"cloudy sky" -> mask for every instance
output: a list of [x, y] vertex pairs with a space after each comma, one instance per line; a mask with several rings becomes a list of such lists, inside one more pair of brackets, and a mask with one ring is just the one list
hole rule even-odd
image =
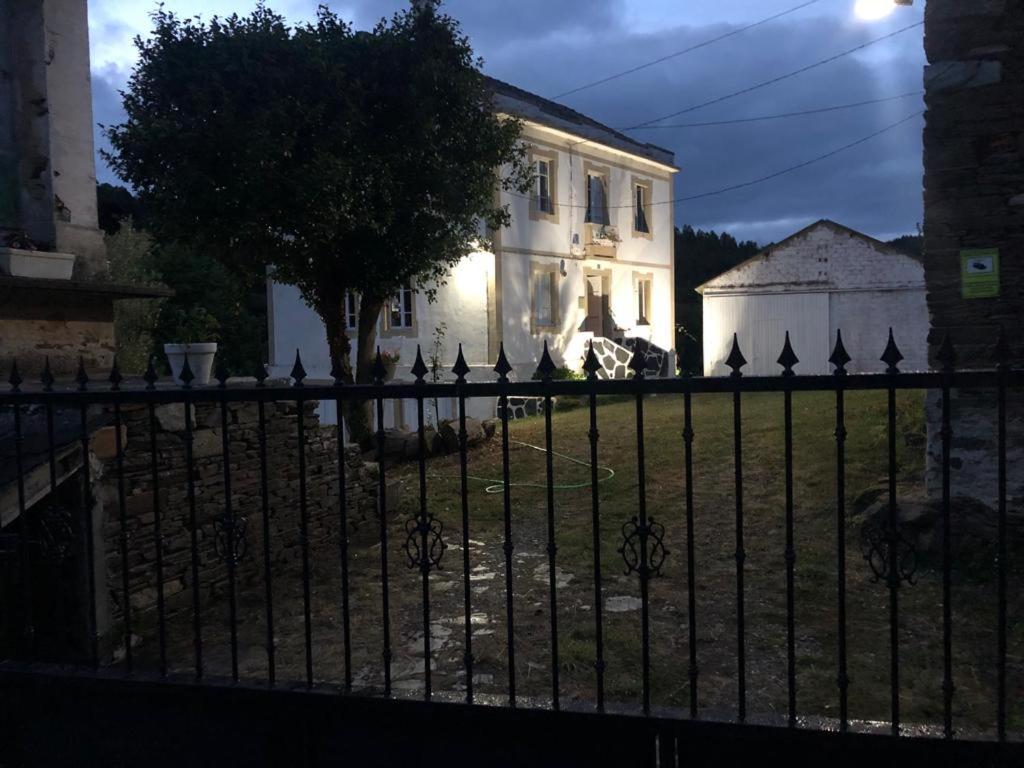
[[[630, 75], [563, 97], [560, 101], [614, 127], [633, 126], [745, 88], [827, 58], [922, 20], [924, 0], [877, 18], [857, 11], [874, 5], [888, 11], [886, 0], [483, 0], [446, 0], [444, 9], [462, 22], [488, 74], [549, 97], [687, 48], [807, 2], [809, 6], [771, 22]], [[788, 80], [663, 121], [670, 124], [720, 121], [828, 107], [909, 94], [883, 103], [802, 117], [704, 127], [664, 127], [630, 131], [631, 135], [673, 150], [680, 168], [674, 197], [688, 197], [762, 178], [850, 144], [922, 110], [923, 29], [919, 26]], [[820, 162], [740, 190], [677, 203], [677, 221], [765, 242], [776, 240], [819, 218], [830, 218], [883, 239], [914, 231], [921, 218], [921, 117], [916, 117], [877, 137]], [[149, 33], [152, 5], [142, 0], [89, 0], [95, 122], [113, 124], [123, 119], [119, 95], [135, 62], [133, 37]], [[405, 0], [348, 0], [327, 4], [362, 29], [405, 4]], [[255, 0], [165, 0], [164, 7], [181, 15], [246, 13]], [[293, 21], [312, 17], [318, 0], [268, 0], [267, 4]], [[99, 157], [96, 172], [101, 181], [118, 182]]]

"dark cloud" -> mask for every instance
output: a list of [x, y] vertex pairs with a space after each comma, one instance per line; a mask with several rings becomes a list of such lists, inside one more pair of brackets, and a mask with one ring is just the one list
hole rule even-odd
[[103, 73], [92, 71], [92, 87], [94, 130], [94, 143], [96, 151], [96, 175], [98, 181], [116, 184], [122, 183], [115, 175], [100, 154], [101, 149], [110, 150], [110, 145], [103, 133], [102, 126], [114, 125], [125, 120], [121, 97], [117, 90], [122, 86], [119, 75], [114, 71]]
[[[676, 205], [676, 221], [702, 227], [728, 227], [735, 235], [764, 242], [777, 239], [818, 218], [827, 217], [880, 237], [912, 231], [921, 218], [921, 118], [917, 118], [861, 146], [762, 185]], [[732, 29], [725, 25], [667, 27], [654, 33], [630, 33], [621, 23], [628, 0], [520, 0], [500, 3], [489, 0], [447, 0], [445, 10], [460, 20], [490, 74], [547, 97], [706, 40]], [[910, 23], [913, 19], [894, 17], [882, 25], [859, 25], [834, 15], [777, 21], [627, 77], [565, 98], [565, 103], [614, 127], [624, 127], [710, 99], [830, 56]], [[632, 131], [633, 136], [674, 150], [680, 168], [676, 196], [698, 194], [754, 179], [803, 162], [861, 138], [924, 108], [919, 96], [856, 109], [793, 119], [706, 128]], [[921, 89], [923, 56], [918, 28], [889, 42], [770, 87], [667, 121], [688, 122], [752, 116], [881, 98]], [[114, 78], [94, 77], [96, 121], [116, 122], [120, 111]], [[404, 0], [363, 0], [354, 5], [356, 25], [365, 26], [405, 5]]]

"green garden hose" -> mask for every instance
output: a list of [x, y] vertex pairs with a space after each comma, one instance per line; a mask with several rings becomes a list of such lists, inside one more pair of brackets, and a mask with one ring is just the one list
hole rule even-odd
[[[467, 479], [490, 484], [483, 490], [488, 494], [495, 494], [503, 491], [505, 484], [503, 480], [483, 477], [467, 474]], [[591, 487], [590, 481], [582, 483], [568, 484], [553, 484], [553, 489], [557, 491], [576, 490]], [[590, 463], [552, 450], [552, 455], [582, 466], [591, 467]], [[546, 489], [548, 484], [531, 482], [515, 482], [508, 484], [510, 488], [514, 487], [537, 488]], [[608, 474], [598, 480], [598, 484], [609, 480], [615, 476], [615, 472], [610, 468], [598, 465], [597, 470]], [[546, 448], [517, 440], [510, 439], [509, 443], [514, 443], [547, 454]], [[451, 480], [459, 479], [453, 476], [436, 476], [442, 479]]]

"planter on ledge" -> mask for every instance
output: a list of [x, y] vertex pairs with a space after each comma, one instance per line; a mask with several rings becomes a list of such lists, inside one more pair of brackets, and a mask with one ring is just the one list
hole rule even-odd
[[172, 376], [176, 383], [181, 383], [181, 372], [187, 357], [194, 378], [191, 383], [195, 385], [205, 385], [209, 382], [216, 352], [218, 346], [216, 342], [199, 342], [195, 343], [170, 343], [163, 346], [170, 366]]
[[67, 253], [0, 247], [0, 272], [14, 277], [39, 278], [43, 279], [66, 280], [71, 280], [75, 259], [75, 255]]

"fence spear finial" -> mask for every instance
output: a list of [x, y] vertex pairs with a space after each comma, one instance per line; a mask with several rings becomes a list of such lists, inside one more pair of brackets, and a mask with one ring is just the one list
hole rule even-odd
[[430, 372], [423, 359], [420, 346], [418, 343], [417, 348], [416, 359], [411, 369], [411, 372], [415, 377], [417, 384], [423, 384], [425, 375]]
[[897, 366], [900, 361], [904, 359], [895, 342], [892, 328], [890, 327], [886, 346], [881, 357], [881, 361], [887, 364], [886, 374], [894, 375], [900, 372]]
[[634, 372], [634, 378], [641, 378], [645, 375], [647, 367], [647, 355], [642, 349], [640, 343], [634, 342], [633, 354], [628, 363], [628, 368]]
[[1001, 370], [1007, 368], [1009, 364], [1011, 353], [1009, 342], [1005, 332], [1005, 328], [1001, 327], [992, 354], [992, 358], [996, 363], [997, 369]]
[[786, 331], [784, 345], [777, 362], [784, 369], [782, 375], [786, 377], [790, 377], [795, 375], [793, 367], [800, 362], [791, 345], [789, 333], [790, 332]]
[[20, 386], [23, 380], [18, 369], [16, 358], [12, 358], [12, 365], [8, 380], [11, 387], [11, 391], [16, 392], [20, 392]]
[[299, 349], [296, 349], [296, 355], [292, 370], [289, 375], [294, 381], [294, 386], [299, 387], [303, 386], [303, 382], [307, 375], [302, 363]]
[[218, 382], [218, 386], [222, 389], [226, 388], [226, 383], [229, 376], [229, 370], [223, 354], [217, 356], [217, 366], [215, 376]]
[[379, 385], [383, 384], [388, 371], [384, 363], [380, 347], [378, 345], [376, 352], [376, 356], [371, 371], [371, 376], [374, 384]]
[[501, 342], [499, 348], [499, 354], [495, 365], [493, 369], [499, 376], [499, 381], [508, 382], [508, 374], [513, 370], [511, 365], [508, 360], [504, 349], [503, 342]]
[[732, 369], [731, 378], [738, 378], [742, 376], [741, 368], [748, 363], [741, 352], [738, 341], [738, 334], [734, 332], [732, 347], [730, 352], [725, 362], [726, 365]]
[[851, 358], [846, 350], [842, 340], [841, 330], [837, 328], [836, 341], [833, 350], [829, 358], [829, 362], [835, 367], [834, 374], [838, 376], [846, 375], [847, 372], [845, 367], [851, 360]]
[[542, 355], [537, 368], [537, 373], [540, 374], [542, 380], [546, 381], [550, 381], [555, 370], [556, 366], [550, 355], [547, 340], [543, 341], [543, 348]]
[[78, 391], [83, 392], [87, 390], [89, 379], [84, 366], [84, 357], [80, 355], [79, 359], [79, 363], [75, 379], [78, 386]]
[[195, 375], [192, 369], [188, 355], [186, 353], [181, 370], [179, 374], [179, 379], [182, 383], [184, 389], [191, 389], [191, 382], [195, 379]]
[[41, 382], [43, 385], [43, 390], [46, 392], [51, 392], [55, 379], [51, 370], [49, 358], [47, 355], [44, 364], [44, 369], [41, 375]]
[[957, 359], [956, 352], [951, 340], [949, 333], [947, 331], [944, 335], [941, 343], [936, 355], [936, 359], [942, 364], [942, 370], [945, 372], [953, 372]]
[[588, 351], [582, 366], [587, 375], [588, 379], [597, 379], [597, 373], [602, 367], [594, 350], [594, 343], [592, 338], [588, 347]]
[[146, 382], [146, 388], [150, 390], [154, 389], [155, 385], [159, 378], [155, 367], [154, 356], [150, 355], [148, 359], [147, 367], [142, 379]]
[[470, 369], [465, 359], [461, 343], [458, 344], [458, 352], [456, 361], [451, 372], [456, 375], [458, 383], [464, 383], [470, 370]]
[[118, 391], [123, 378], [119, 368], [117, 357], [115, 356], [112, 362], [112, 366], [108, 380], [110, 382], [112, 391]]

